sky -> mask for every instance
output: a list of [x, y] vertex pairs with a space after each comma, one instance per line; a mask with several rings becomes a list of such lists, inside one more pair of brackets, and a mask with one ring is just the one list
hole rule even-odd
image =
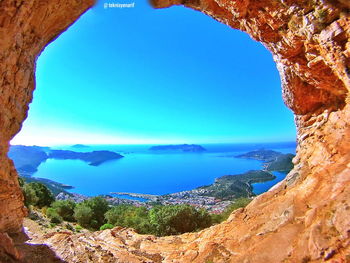
[[[37, 85], [27, 118], [20, 133], [12, 140], [12, 144], [38, 145], [85, 144], [217, 143], [295, 141], [295, 129], [292, 112], [282, 102], [280, 79], [271, 55], [261, 44], [253, 40], [246, 34], [228, 27], [199, 12], [182, 7], [173, 7], [165, 9], [153, 9], [146, 1], [132, 0], [135, 4], [133, 8], [104, 8], [108, 2], [101, 0], [96, 6], [87, 12], [63, 34], [46, 48], [37, 61], [36, 81]], [[125, 0], [118, 3], [130, 3]]]

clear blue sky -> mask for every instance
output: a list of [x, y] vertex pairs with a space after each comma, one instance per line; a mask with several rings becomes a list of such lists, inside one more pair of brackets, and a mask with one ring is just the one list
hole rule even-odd
[[280, 79], [271, 55], [260, 43], [254, 41], [246, 34], [228, 27], [201, 13], [181, 7], [176, 7], [160, 10], [152, 9], [146, 1], [136, 0], [134, 9], [103, 8], [103, 1], [80, 18], [76, 23], [45, 49], [37, 63], [37, 87], [28, 117], [20, 134], [11, 143], [45, 145], [83, 143], [89, 144], [116, 143], [201, 143], [295, 141], [295, 130], [292, 113], [283, 103], [281, 96]]

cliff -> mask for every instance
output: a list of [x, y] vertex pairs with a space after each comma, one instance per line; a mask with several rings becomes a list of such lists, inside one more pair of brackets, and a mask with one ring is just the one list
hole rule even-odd
[[23, 197], [17, 179], [17, 175], [12, 162], [8, 158], [9, 142], [19, 131], [23, 122], [27, 115], [28, 106], [31, 101], [35, 83], [35, 65], [37, 57], [48, 43], [52, 41], [75, 21], [86, 10], [93, 4], [93, 0], [80, 1], [76, 0], [56, 0], [44, 2], [37, 0], [30, 1], [22, 0], [2, 0], [0, 4], [0, 103], [0, 209], [0, 254], [8, 253], [17, 259], [18, 253], [13, 250], [11, 243], [3, 232], [15, 232], [21, 229], [23, 218], [26, 214], [23, 204]]
[[[179, 236], [158, 238], [138, 235], [131, 230], [115, 229], [96, 233], [75, 235], [65, 233], [34, 237], [33, 242], [46, 242], [60, 256], [69, 262], [255, 262], [349, 262], [350, 252], [350, 100], [349, 96], [350, 82], [350, 31], [349, 2], [333, 0], [324, 1], [284, 0], [269, 1], [251, 0], [153, 0], [154, 7], [163, 8], [173, 5], [182, 5], [198, 10], [231, 27], [244, 31], [271, 51], [281, 76], [284, 102], [294, 111], [298, 134], [297, 155], [294, 159], [294, 168], [283, 182], [270, 191], [258, 197], [244, 209], [235, 212], [226, 222], [203, 231]], [[92, 1], [54, 0], [44, 4], [40, 0], [24, 1], [3, 0], [0, 4], [0, 87], [1, 92], [0, 103], [0, 190], [0, 237], [0, 255], [12, 255], [13, 261], [20, 256], [5, 233], [19, 230], [25, 211], [12, 162], [7, 159], [8, 142], [19, 130], [26, 115], [34, 87], [35, 59], [45, 46], [74, 21], [91, 5]]]

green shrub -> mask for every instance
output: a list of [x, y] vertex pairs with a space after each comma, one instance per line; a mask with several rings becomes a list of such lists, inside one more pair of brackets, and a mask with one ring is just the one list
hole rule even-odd
[[74, 217], [77, 222], [84, 227], [95, 230], [99, 229], [104, 223], [106, 223], [105, 217], [105, 213], [109, 210], [109, 206], [107, 201], [104, 198], [100, 197], [94, 197], [92, 198], [83, 202], [77, 205], [76, 206], [74, 210]]
[[36, 204], [39, 200], [39, 199], [36, 194], [35, 190], [30, 185], [26, 184], [22, 187], [24, 198], [24, 202], [25, 206], [29, 208], [30, 205], [36, 205]]
[[113, 207], [105, 215], [107, 222], [112, 225], [133, 228], [139, 233], [144, 234], [155, 234], [160, 236], [177, 234], [199, 230], [209, 226], [212, 224], [211, 218], [207, 211], [203, 209], [198, 210], [191, 206], [187, 205], [156, 206], [149, 211], [144, 207], [137, 207], [130, 205], [121, 205]]
[[62, 201], [55, 201], [52, 205], [52, 206], [63, 219], [67, 221], [71, 221], [71, 222], [75, 220], [74, 217], [74, 210], [76, 206], [75, 202], [74, 202], [71, 200], [64, 200]]
[[19, 186], [22, 187], [25, 185], [25, 182], [23, 178], [22, 177], [18, 177]]
[[50, 219], [50, 222], [56, 224], [58, 224], [62, 222], [63, 220], [61, 216], [57, 213], [56, 209], [50, 207], [50, 208], [47, 209], [46, 214]]
[[100, 197], [95, 197], [83, 202], [85, 203], [91, 208], [93, 215], [92, 220], [93, 218], [93, 223], [92, 221], [91, 226], [95, 229], [99, 229], [101, 225], [103, 225], [105, 222], [105, 213], [109, 210], [109, 206], [107, 201], [104, 198]]
[[44, 184], [35, 182], [31, 182], [33, 183], [26, 184], [24, 185], [23, 190], [24, 192], [26, 205], [33, 205], [38, 207], [41, 208], [45, 206], [50, 206], [53, 201], [54, 203], [55, 199], [52, 193]]
[[79, 232], [83, 229], [80, 225], [76, 225], [75, 230], [75, 231]]
[[118, 205], [109, 210], [105, 215], [107, 222], [112, 225], [132, 228], [136, 230], [138, 233], [142, 234], [151, 233], [152, 227], [149, 221], [147, 208], [143, 207], [137, 207], [130, 205]]
[[81, 203], [76, 206], [74, 210], [74, 217], [77, 222], [82, 226], [87, 228], [91, 228], [91, 222], [93, 215], [92, 210], [89, 206], [84, 203]]
[[152, 208], [149, 213], [150, 222], [153, 228], [153, 233], [158, 236], [172, 235], [195, 231], [208, 227], [212, 224], [211, 218], [207, 211], [203, 209], [198, 210], [191, 206], [187, 205], [172, 205], [168, 206], [160, 206]]
[[112, 224], [107, 224], [109, 223], [102, 225], [100, 228], [100, 230], [103, 230], [115, 228], [114, 227]]

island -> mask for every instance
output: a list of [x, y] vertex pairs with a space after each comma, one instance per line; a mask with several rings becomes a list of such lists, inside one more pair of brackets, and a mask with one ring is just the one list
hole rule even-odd
[[192, 144], [183, 144], [179, 145], [161, 145], [153, 146], [148, 150], [155, 151], [174, 151], [191, 152], [202, 152], [206, 151], [206, 149], [200, 145]]
[[76, 145], [72, 145], [71, 148], [79, 148], [77, 149], [82, 148], [88, 148], [91, 146], [80, 144], [74, 144]]
[[123, 158], [123, 156], [117, 153], [109, 151], [103, 151], [81, 152], [77, 152], [66, 150], [51, 150], [48, 155], [48, 158], [55, 159], [63, 160], [72, 159], [72, 160], [76, 159], [84, 161], [89, 163], [89, 165], [93, 166], [97, 166], [105, 162], [112, 160], [116, 160], [122, 158]]

